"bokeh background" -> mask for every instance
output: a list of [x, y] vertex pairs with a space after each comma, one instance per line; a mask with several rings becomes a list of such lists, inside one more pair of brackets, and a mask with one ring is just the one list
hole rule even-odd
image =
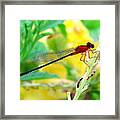
[[[96, 50], [99, 46], [100, 26], [100, 21], [98, 20], [21, 20], [20, 23], [20, 72], [22, 73], [31, 69], [37, 67], [43, 63], [32, 61], [34, 60], [32, 59], [41, 54], [44, 54], [52, 52], [54, 53], [71, 48], [75, 48], [79, 45], [86, 45], [87, 42], [90, 42], [94, 44]], [[80, 60], [80, 54], [72, 56], [71, 56], [64, 59], [60, 61], [47, 66], [37, 71], [30, 74], [26, 75], [20, 77], [20, 99], [23, 100], [67, 100], [67, 92], [75, 92], [75, 85], [77, 81], [78, 80], [83, 76], [87, 69], [87, 68], [86, 64], [81, 61]], [[79, 100], [99, 100], [100, 98], [100, 68], [98, 68], [94, 76], [89, 79], [91, 80], [89, 89], [80, 96]], [[54, 56], [49, 56], [52, 57]]]

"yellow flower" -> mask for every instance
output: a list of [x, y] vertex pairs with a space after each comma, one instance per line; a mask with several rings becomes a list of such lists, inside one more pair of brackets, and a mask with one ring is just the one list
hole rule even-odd
[[89, 31], [87, 29], [82, 23], [79, 19], [79, 21], [69, 20], [67, 20], [63, 23], [65, 24], [68, 35], [68, 41], [70, 44], [73, 43], [71, 47], [75, 47], [79, 45], [86, 44], [88, 42], [93, 42], [93, 40], [91, 36], [89, 35]]

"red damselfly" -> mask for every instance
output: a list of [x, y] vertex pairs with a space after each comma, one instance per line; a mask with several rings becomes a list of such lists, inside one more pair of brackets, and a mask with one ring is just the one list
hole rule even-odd
[[38, 61], [42, 63], [42, 62], [46, 62], [46, 63], [41, 65], [37, 67], [32, 69], [20, 74], [20, 76], [22, 76], [29, 73], [37, 70], [53, 63], [63, 59], [69, 56], [71, 56], [81, 53], [81, 56], [80, 61], [86, 62], [85, 61], [86, 56], [87, 54], [90, 59], [90, 56], [89, 51], [93, 52], [94, 44], [93, 44], [89, 42], [88, 41], [86, 45], [81, 45], [75, 48], [71, 48], [66, 50], [60, 51], [56, 53], [50, 53], [38, 54], [38, 56], [36, 56], [33, 60], [34, 62], [38, 62]]

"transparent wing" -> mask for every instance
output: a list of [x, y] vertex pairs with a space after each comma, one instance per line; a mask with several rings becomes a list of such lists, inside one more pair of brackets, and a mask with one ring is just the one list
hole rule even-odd
[[[51, 52], [51, 53], [39, 53], [35, 56], [33, 55], [33, 57], [29, 59], [28, 59], [28, 62], [37, 62], [38, 63], [39, 62], [40, 64], [44, 64], [54, 60], [56, 60], [60, 58], [63, 57], [71, 53], [75, 52], [75, 49], [74, 48], [70, 48], [70, 49], [62, 50], [62, 51], [58, 51], [59, 52], [53, 53]], [[33, 54], [34, 54], [34, 53]]]

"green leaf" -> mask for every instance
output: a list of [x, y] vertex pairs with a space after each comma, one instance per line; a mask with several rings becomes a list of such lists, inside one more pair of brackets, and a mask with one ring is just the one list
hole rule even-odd
[[57, 25], [63, 23], [63, 20], [44, 20], [40, 22], [39, 27], [39, 32], [46, 30], [50, 28], [56, 27]]
[[91, 98], [94, 100], [99, 100], [100, 98], [100, 92], [99, 91], [95, 91], [91, 93]]
[[87, 28], [91, 29], [95, 29], [100, 27], [100, 21], [98, 20], [82, 20], [82, 21]]
[[55, 78], [59, 78], [59, 76], [55, 74], [51, 74], [46, 72], [34, 72], [36, 71], [29, 73], [20, 77], [21, 80], [30, 80], [28, 81], [33, 80], [37, 80], [46, 79]]
[[66, 39], [67, 35], [66, 28], [64, 24], [59, 24], [58, 26], [61, 32], [64, 36]]
[[100, 20], [82, 20], [83, 23], [89, 31], [89, 32], [91, 36], [94, 40], [95, 41], [99, 40], [100, 30]]
[[[52, 28], [63, 22], [63, 20], [21, 20], [20, 23], [20, 29], [21, 27], [20, 32], [20, 63], [21, 71], [27, 71], [25, 70], [32, 68], [30, 67], [34, 67], [34, 65], [30, 64], [26, 64], [26, 59], [27, 61], [30, 57], [34, 56], [33, 57], [37, 54], [39, 53], [39, 54], [47, 51], [47, 49], [44, 45], [39, 43], [38, 40], [43, 37], [47, 35], [51, 35], [51, 33], [44, 33], [41, 31], [45, 30], [48, 30], [46, 29]], [[35, 63], [35, 65], [36, 67], [38, 63]], [[41, 35], [40, 32], [42, 32]]]
[[24, 72], [30, 69], [37, 67], [39, 64], [38, 62], [33, 62], [34, 58], [35, 58], [42, 53], [46, 53], [48, 50], [44, 44], [40, 42], [36, 42], [35, 46], [33, 48], [29, 53], [26, 59], [22, 61], [21, 60], [20, 67], [20, 71], [23, 72]]
[[24, 20], [27, 26], [28, 27], [32, 27], [33, 23], [33, 21], [31, 20]]
[[26, 59], [31, 48], [31, 44], [33, 40], [32, 28], [33, 22], [31, 21], [25, 20], [21, 20], [20, 23], [20, 59], [21, 63], [24, 59]]
[[48, 51], [48, 50], [44, 44], [45, 43], [39, 42], [37, 42], [30, 53], [28, 57], [29, 59], [33, 58], [32, 59], [39, 55], [40, 54], [47, 53]]
[[52, 38], [48, 39], [47, 42], [49, 49], [55, 51], [53, 52], [57, 52], [65, 49], [66, 47], [67, 42], [65, 38], [64, 38], [62, 34], [55, 34]]

